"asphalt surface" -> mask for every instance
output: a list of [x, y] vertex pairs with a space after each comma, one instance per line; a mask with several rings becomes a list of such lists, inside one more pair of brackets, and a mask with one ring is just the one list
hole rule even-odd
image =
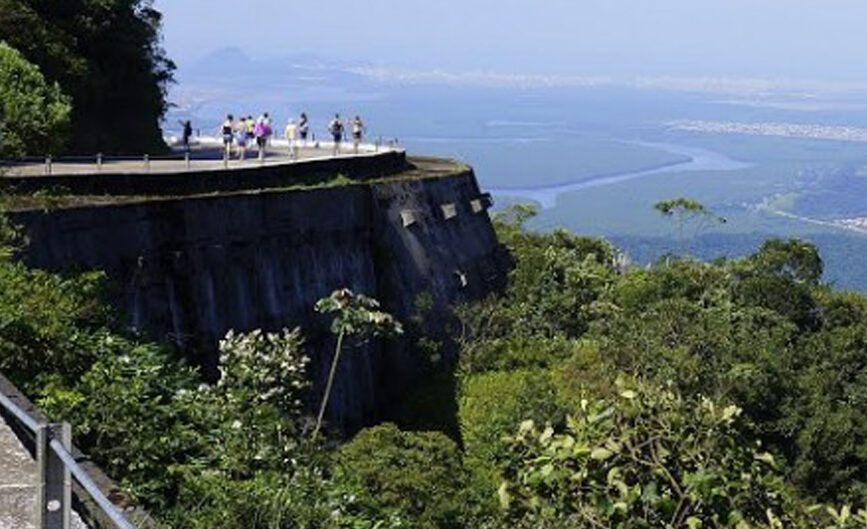
[[[144, 173], [150, 172], [167, 173], [182, 173], [188, 170], [215, 170], [254, 166], [258, 164], [284, 164], [333, 157], [333, 144], [324, 142], [320, 143], [309, 142], [306, 146], [298, 148], [298, 158], [292, 159], [289, 148], [284, 142], [276, 141], [274, 146], [267, 149], [265, 159], [259, 160], [257, 148], [247, 149], [244, 160], [240, 159], [240, 152], [237, 146], [233, 146], [231, 158], [226, 163], [223, 159], [223, 148], [210, 142], [194, 146], [190, 153], [189, 166], [182, 151], [167, 157], [150, 157], [147, 161], [143, 157], [116, 159], [107, 156], [99, 166], [95, 156], [79, 157], [63, 157], [53, 160], [50, 167], [50, 174], [60, 175], [73, 174], [91, 174], [99, 172]], [[47, 165], [44, 160], [30, 160], [26, 162], [8, 163], [0, 165], [0, 176], [38, 176], [49, 174]], [[369, 144], [364, 144], [360, 147], [358, 155], [368, 155], [387, 150], [387, 146], [379, 148]], [[338, 156], [357, 156], [351, 143], [342, 143]]]

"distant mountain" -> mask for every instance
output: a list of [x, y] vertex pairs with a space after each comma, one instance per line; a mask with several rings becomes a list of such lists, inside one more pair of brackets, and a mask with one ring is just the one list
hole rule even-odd
[[310, 53], [293, 54], [265, 59], [253, 58], [237, 47], [229, 47], [213, 51], [202, 58], [187, 65], [180, 65], [178, 76], [182, 83], [191, 83], [196, 85], [204, 83], [216, 83], [220, 85], [243, 86], [279, 85], [284, 87], [317, 85], [328, 86], [356, 86], [370, 82], [368, 77], [357, 72], [366, 65], [324, 58]]
[[179, 120], [189, 119], [206, 130], [214, 129], [228, 112], [257, 114], [263, 111], [270, 111], [281, 121], [288, 118], [287, 109], [297, 113], [296, 104], [312, 111], [318, 102], [324, 106], [319, 112], [324, 114], [324, 109], [340, 108], [340, 103], [377, 98], [383, 88], [381, 82], [362, 72], [370, 66], [361, 63], [330, 59], [308, 53], [291, 54], [267, 58], [252, 57], [236, 46], [216, 50], [197, 60], [180, 64], [176, 73], [177, 84], [172, 87], [170, 97], [173, 106], [165, 119], [165, 131], [175, 131]]

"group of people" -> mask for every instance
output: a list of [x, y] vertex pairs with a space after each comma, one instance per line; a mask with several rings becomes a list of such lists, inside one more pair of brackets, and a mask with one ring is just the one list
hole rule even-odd
[[358, 114], [351, 120], [347, 121], [345, 126], [341, 119], [339, 114], [335, 114], [328, 128], [333, 140], [333, 156], [339, 153], [340, 147], [345, 135], [346, 128], [349, 128], [351, 132], [354, 151], [356, 155], [358, 152], [359, 146], [367, 129]]
[[[233, 147], [237, 144], [237, 156], [239, 160], [245, 159], [248, 147], [251, 147], [254, 139], [258, 148], [258, 155], [260, 160], [265, 158], [265, 150], [274, 133], [271, 119], [268, 113], [263, 113], [259, 118], [254, 120], [252, 116], [241, 116], [236, 120], [233, 115], [228, 114], [220, 129], [227, 159], [233, 157]], [[346, 130], [350, 131], [354, 152], [358, 154], [359, 146], [366, 132], [366, 126], [358, 115], [344, 123], [338, 113], [333, 118], [328, 125], [328, 130], [333, 141], [332, 151], [335, 156], [340, 153], [341, 146], [346, 136]], [[294, 159], [298, 159], [301, 147], [307, 144], [310, 133], [310, 121], [306, 113], [302, 112], [297, 121], [293, 118], [289, 120], [284, 131], [285, 138], [288, 142], [290, 157]], [[314, 134], [311, 140], [317, 145]]]
[[254, 140], [258, 148], [258, 156], [260, 160], [265, 158], [265, 149], [268, 144], [273, 133], [272, 120], [266, 111], [256, 119], [249, 115], [245, 117], [241, 116], [236, 120], [233, 115], [229, 114], [221, 126], [221, 133], [225, 150], [225, 157], [231, 158], [233, 145], [238, 145], [238, 159], [245, 159], [248, 147], [252, 147]]

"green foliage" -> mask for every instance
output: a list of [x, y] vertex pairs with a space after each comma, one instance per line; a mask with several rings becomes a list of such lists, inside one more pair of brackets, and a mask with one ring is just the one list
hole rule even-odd
[[634, 387], [623, 385], [617, 399], [585, 400], [568, 418], [561, 432], [549, 426], [540, 430], [533, 421], [525, 421], [516, 436], [505, 440], [508, 450], [503, 459], [504, 481], [500, 489], [501, 504], [511, 516], [573, 521], [575, 527], [747, 527], [766, 522], [770, 513], [783, 519], [787, 493], [772, 456], [744, 438], [735, 426], [741, 410], [734, 406], [721, 407], [706, 399], [693, 400], [685, 399], [670, 391], [639, 384]]
[[[65, 277], [27, 269], [7, 258], [17, 244], [14, 229], [0, 225], [0, 367], [52, 414], [74, 422], [77, 441], [171, 527], [201, 529], [213, 527], [382, 529], [402, 527], [561, 528], [621, 527], [848, 528], [867, 528], [867, 512], [851, 507], [867, 500], [867, 296], [834, 292], [820, 282], [822, 263], [813, 246], [795, 241], [769, 241], [751, 257], [707, 263], [673, 257], [644, 270], [625, 270], [608, 243], [562, 233], [526, 233], [519, 224], [533, 211], [520, 208], [510, 223], [500, 219], [498, 229], [516, 259], [508, 291], [459, 308], [461, 356], [457, 373], [442, 372], [405, 399], [397, 416], [410, 429], [439, 428], [459, 441], [457, 445], [441, 433], [410, 433], [387, 424], [365, 430], [344, 446], [306, 441], [299, 399], [307, 384], [300, 332], [229, 334], [221, 345], [221, 381], [210, 387], [158, 348], [116, 331], [110, 312], [98, 302], [102, 281], [99, 273]], [[373, 300], [342, 289], [316, 305], [337, 338], [326, 400], [344, 339], [398, 333], [404, 329]], [[408, 329], [420, 357], [438, 353], [438, 345], [424, 342], [435, 319], [431, 296], [420, 296]]]
[[7, 217], [3, 214], [2, 208], [0, 208], [0, 263], [9, 260], [23, 246], [22, 236], [18, 228], [9, 221]]
[[113, 336], [103, 327], [109, 323], [108, 309], [98, 302], [103, 284], [101, 274], [92, 273], [66, 278], [36, 270], [31, 270], [18, 263], [0, 260], [0, 355], [0, 371], [22, 384], [22, 388], [30, 392], [41, 386], [44, 373], [57, 373], [67, 380], [74, 380], [86, 371], [96, 358], [115, 351]]
[[817, 248], [811, 243], [794, 239], [787, 240], [773, 239], [765, 242], [757, 253], [748, 260], [756, 267], [760, 273], [775, 275], [784, 279], [815, 286], [819, 283], [823, 272], [823, 264]]
[[654, 204], [654, 209], [665, 217], [673, 218], [676, 224], [676, 238], [680, 247], [680, 253], [683, 253], [683, 247], [685, 240], [685, 231], [687, 224], [691, 223], [695, 224], [693, 236], [700, 230], [705, 227], [707, 221], [715, 221], [719, 223], [725, 223], [727, 219], [716, 215], [699, 202], [690, 198], [682, 197], [661, 201]]
[[47, 82], [37, 67], [25, 60], [19, 52], [0, 40], [0, 156], [14, 156], [55, 154], [62, 150], [67, 140], [70, 110], [70, 102], [68, 97], [62, 93], [58, 83], [51, 84]]
[[462, 495], [466, 479], [457, 445], [443, 434], [436, 432], [403, 432], [391, 424], [383, 424], [363, 431], [337, 452], [336, 480], [341, 483], [343, 488], [357, 498], [356, 510], [375, 514], [377, 519], [400, 519], [406, 527], [428, 528], [456, 528], [465, 526], [464, 514], [468, 509], [467, 498]]
[[[575, 311], [574, 299], [559, 299], [563, 284], [538, 280], [539, 271], [556, 264], [564, 241], [557, 233], [525, 233], [518, 224], [501, 222], [499, 232], [516, 257], [515, 281], [505, 296], [493, 297], [459, 310], [463, 324], [461, 370], [466, 382], [482, 371], [491, 374], [531, 366], [549, 370], [559, 405], [574, 409], [583, 400], [611, 399], [616, 376], [638, 377], [667, 387], [686, 400], [707, 397], [743, 408], [740, 430], [747, 436], [762, 442], [777, 458], [783, 477], [809, 500], [863, 504], [866, 497], [864, 457], [867, 398], [861, 388], [865, 387], [867, 304], [863, 295], [834, 293], [820, 283], [823, 265], [814, 246], [798, 241], [768, 241], [751, 257], [708, 264], [685, 258], [669, 258], [648, 269], [620, 272], [616, 267], [606, 279], [589, 287], [580, 313]], [[523, 325], [535, 318], [520, 305], [532, 299], [534, 307], [550, 305], [548, 323], [566, 314], [566, 321], [543, 330]], [[703, 217], [708, 213], [698, 204], [672, 200], [659, 206], [662, 213], [676, 216], [678, 209]], [[806, 512], [806, 500], [788, 510], [802, 522], [825, 510]], [[550, 343], [568, 344], [571, 354], [548, 354]], [[499, 391], [492, 386], [485, 393], [494, 407]], [[533, 211], [520, 210], [514, 218], [524, 219]], [[547, 526], [548, 521], [536, 520], [527, 526]], [[574, 266], [582, 256], [564, 260]], [[585, 330], [574, 332], [579, 322]], [[491, 428], [502, 435], [502, 426]]]
[[582, 339], [573, 345], [573, 354], [550, 369], [551, 378], [556, 390], [558, 403], [564, 409], [572, 409], [588, 398], [604, 398], [613, 396], [615, 392], [615, 380], [619, 372], [613, 362], [603, 354], [599, 343], [592, 340]]
[[96, 461], [111, 475], [121, 478], [125, 489], [148, 505], [165, 507], [175, 495], [181, 479], [180, 468], [205, 454], [207, 440], [200, 429], [201, 422], [210, 420], [201, 409], [196, 395], [196, 375], [190, 370], [173, 365], [163, 353], [150, 346], [140, 346], [108, 335], [105, 340], [113, 343], [114, 351], [102, 353], [78, 380], [64, 385], [59, 374], [49, 380], [40, 391], [39, 406], [53, 417], [61, 417], [73, 425], [75, 441], [90, 449]]
[[308, 359], [302, 352], [303, 341], [298, 330], [283, 330], [276, 333], [264, 333], [257, 329], [243, 335], [230, 331], [220, 343], [221, 377], [216, 386], [206, 386], [199, 390], [199, 402], [204, 408], [213, 410], [208, 427], [213, 430], [209, 456], [210, 465], [238, 479], [250, 479], [259, 472], [277, 469], [289, 470], [297, 464], [298, 451], [305, 448], [300, 426], [303, 411], [301, 397], [309, 386], [306, 370]]
[[333, 292], [329, 297], [323, 298], [316, 303], [315, 310], [320, 313], [336, 313], [330, 327], [333, 334], [346, 336], [357, 335], [380, 335], [399, 334], [403, 332], [401, 324], [394, 319], [390, 314], [379, 310], [380, 306], [378, 301], [363, 295], [354, 293], [348, 289], [341, 289]]
[[328, 297], [320, 299], [314, 307], [317, 312], [326, 314], [336, 313], [330, 327], [331, 331], [337, 338], [332, 362], [313, 433], [311, 439], [316, 440], [323, 423], [325, 413], [339, 363], [344, 338], [348, 336], [384, 336], [403, 333], [402, 325], [389, 314], [379, 310], [380, 305], [377, 300], [362, 295], [358, 295], [347, 289], [340, 289], [335, 291]]
[[136, 154], [166, 150], [158, 124], [167, 109], [166, 88], [171, 79], [174, 66], [160, 46], [161, 14], [154, 9], [152, 0], [71, 0], [55, 1], [33, 0], [0, 0], [0, 35], [29, 61], [38, 66], [50, 84], [57, 82], [65, 93], [72, 97], [71, 125], [73, 133], [69, 147], [75, 153], [119, 153]]
[[484, 501], [491, 503], [495, 500], [495, 492], [500, 479], [494, 463], [501, 451], [500, 438], [517, 424], [525, 420], [534, 420], [541, 423], [548, 421], [555, 422], [562, 418], [562, 413], [557, 403], [556, 390], [547, 371], [531, 370], [517, 370], [506, 372], [488, 372], [465, 377], [462, 384], [459, 407], [459, 419], [465, 454], [465, 462], [471, 473], [476, 491]]
[[104, 277], [96, 272], [62, 278], [0, 258], [0, 371], [33, 397], [46, 414], [73, 424], [75, 441], [108, 473], [119, 480], [135, 500], [169, 518], [174, 508], [185, 512], [190, 505], [177, 504], [187, 487], [194, 487], [206, 468], [237, 489], [262, 472], [278, 471], [289, 479], [309, 461], [298, 427], [298, 398], [306, 382], [298, 332], [231, 334], [223, 342], [223, 384], [205, 387], [195, 371], [177, 364], [165, 351], [115, 331], [110, 310], [99, 302]]
[[545, 368], [550, 367], [571, 356], [575, 347], [574, 341], [558, 335], [552, 338], [515, 336], [515, 337], [493, 338], [489, 340], [475, 342], [465, 347], [460, 359], [460, 369], [463, 374], [472, 374], [490, 371], [508, 371], [520, 369]]
[[500, 237], [510, 250], [516, 262], [506, 294], [501, 297], [491, 298], [481, 305], [457, 311], [464, 327], [460, 339], [465, 346], [495, 338], [552, 337], [559, 334], [574, 338], [586, 331], [589, 321], [594, 317], [595, 301], [613, 282], [618, 271], [618, 259], [614, 248], [604, 240], [575, 236], [564, 230], [556, 230], [549, 234], [539, 234], [523, 231], [522, 223], [535, 213], [532, 208], [518, 206], [498, 216], [495, 223]]
[[665, 216], [686, 215], [706, 215], [710, 213], [703, 204], [695, 200], [683, 197], [657, 202], [653, 208]]
[[177, 503], [185, 507], [166, 514], [163, 526], [168, 529], [204, 529], [227, 528], [262, 529], [310, 529], [332, 527], [333, 506], [324, 500], [332, 484], [323, 478], [320, 470], [312, 467], [288, 477], [280, 471], [259, 472], [254, 478], [246, 480], [233, 479], [222, 473], [208, 470], [189, 476], [180, 490]]

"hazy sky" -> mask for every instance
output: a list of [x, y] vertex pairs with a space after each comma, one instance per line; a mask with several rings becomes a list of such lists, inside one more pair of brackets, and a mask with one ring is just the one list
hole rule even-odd
[[481, 70], [514, 73], [549, 73], [623, 75], [686, 75], [779, 77], [825, 80], [867, 80], [867, 0], [336, 0], [301, 2], [289, 0], [256, 0], [241, 2], [221, 0], [156, 0], [156, 6], [165, 14], [165, 46], [180, 65], [221, 47], [236, 46], [256, 57], [308, 52], [415, 70], [435, 68], [458, 71]]

